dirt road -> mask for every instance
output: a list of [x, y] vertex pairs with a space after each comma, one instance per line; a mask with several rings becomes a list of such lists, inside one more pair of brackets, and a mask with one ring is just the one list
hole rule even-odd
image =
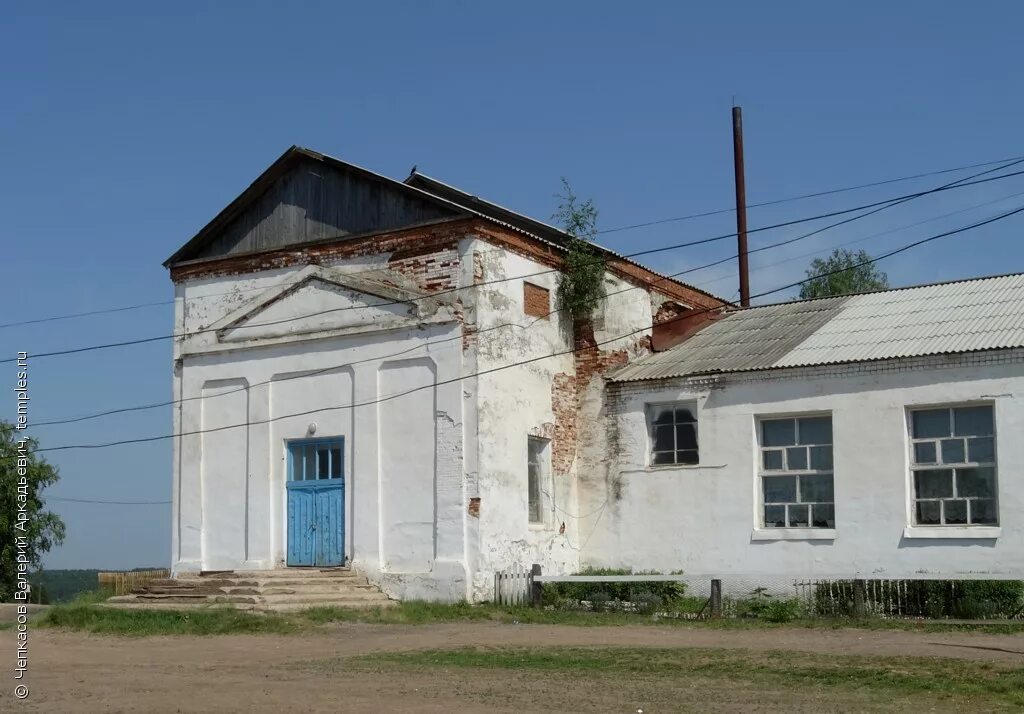
[[[838, 658], [844, 655], [916, 656], [984, 660], [995, 666], [1024, 666], [1024, 636], [853, 630], [772, 629], [768, 630], [725, 630], [667, 627], [582, 627], [463, 623], [426, 626], [344, 624], [305, 635], [122, 638], [33, 629], [30, 644], [30, 695], [17, 712], [117, 712], [409, 711], [413, 712], [484, 711], [637, 711], [633, 703], [654, 697], [661, 705], [644, 711], [699, 709], [712, 696], [718, 711], [767, 711], [782, 705], [791, 711], [810, 711], [837, 704], [821, 700], [820, 694], [795, 695], [793, 691], [746, 690], [741, 682], [731, 686], [689, 678], [672, 689], [672, 682], [637, 680], [596, 686], [594, 681], [516, 671], [450, 669], [443, 672], [360, 667], [346, 668], [343, 658], [327, 670], [320, 666], [324, 661], [371, 653], [443, 648], [469, 645], [542, 647], [551, 646], [676, 648], [687, 647], [814, 652]], [[866, 693], [861, 702], [843, 702], [847, 710], [881, 710], [897, 702], [879, 700]], [[14, 653], [14, 632], [0, 632], [4, 653]], [[13, 701], [5, 690], [3, 711]]]

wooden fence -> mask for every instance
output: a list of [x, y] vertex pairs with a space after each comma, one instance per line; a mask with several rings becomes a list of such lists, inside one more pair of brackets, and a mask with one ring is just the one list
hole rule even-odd
[[513, 566], [512, 570], [503, 572], [495, 572], [495, 591], [494, 602], [503, 605], [524, 605], [532, 603], [533, 577], [532, 572], [519, 565]]
[[116, 595], [127, 595], [134, 588], [156, 579], [168, 578], [170, 574], [165, 568], [155, 570], [145, 570], [125, 572], [97, 572], [98, 586], [101, 590], [111, 591]]

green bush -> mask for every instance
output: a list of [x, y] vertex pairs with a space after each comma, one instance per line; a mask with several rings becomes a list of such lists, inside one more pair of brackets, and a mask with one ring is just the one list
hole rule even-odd
[[758, 587], [751, 591], [747, 598], [732, 602], [731, 607], [733, 614], [738, 617], [762, 619], [769, 622], [778, 623], [789, 622], [797, 618], [801, 613], [801, 606], [799, 601], [795, 599], [776, 599], [763, 587]]
[[[542, 589], [542, 600], [545, 605], [561, 608], [576, 608], [584, 601], [592, 603], [595, 609], [606, 609], [614, 602], [627, 602], [634, 603], [640, 611], [651, 611], [661, 606], [672, 608], [684, 600], [686, 589], [685, 583], [677, 582], [606, 582], [584, 583], [544, 583]], [[662, 573], [648, 572], [634, 573], [630, 570], [616, 569], [601, 569], [587, 568], [576, 574], [581, 575], [656, 575]]]
[[775, 623], [783, 623], [792, 621], [798, 616], [800, 609], [798, 601], [791, 599], [784, 599], [780, 600], [772, 600], [765, 609], [763, 616], [765, 620]]
[[[1019, 613], [1024, 605], [1024, 581], [948, 580], [883, 581], [870, 579], [866, 583], [866, 609], [868, 613], [884, 616], [926, 617], [931, 619], [954, 618], [968, 619], [1009, 618]], [[821, 615], [852, 616], [854, 602], [852, 581], [818, 582], [815, 591], [815, 613]]]
[[650, 614], [654, 612], [664, 604], [662, 597], [647, 590], [632, 593], [631, 600], [635, 607], [637, 612], [644, 614]]

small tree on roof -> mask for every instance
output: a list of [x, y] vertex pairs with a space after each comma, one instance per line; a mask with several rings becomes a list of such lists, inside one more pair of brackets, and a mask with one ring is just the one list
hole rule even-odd
[[605, 297], [604, 281], [605, 259], [592, 243], [597, 232], [596, 225], [598, 212], [591, 199], [580, 201], [574, 193], [567, 179], [562, 177], [562, 192], [555, 195], [560, 201], [552, 219], [570, 236], [567, 246], [564, 271], [560, 276], [556, 297], [559, 309], [567, 311], [576, 322], [589, 318], [597, 304]]

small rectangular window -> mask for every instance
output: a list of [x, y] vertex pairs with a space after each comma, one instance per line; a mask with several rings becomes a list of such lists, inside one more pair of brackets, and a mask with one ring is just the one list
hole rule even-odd
[[528, 437], [528, 519], [531, 524], [543, 524], [542, 491], [546, 482], [548, 470], [547, 465], [549, 440], [537, 437]]
[[649, 426], [651, 442], [651, 465], [670, 465], [674, 464], [691, 465], [699, 465], [699, 456], [696, 406], [691, 404], [665, 404], [661, 405], [651, 405], [648, 409]]
[[768, 528], [835, 528], [835, 518], [831, 416], [807, 416], [780, 419], [768, 418], [759, 420], [760, 470], [759, 474], [763, 513], [763, 527]]
[[911, 410], [908, 420], [910, 431], [912, 517], [915, 525], [930, 526], [961, 525], [980, 525], [989, 526], [998, 524], [994, 411], [991, 405], [957, 406]]

